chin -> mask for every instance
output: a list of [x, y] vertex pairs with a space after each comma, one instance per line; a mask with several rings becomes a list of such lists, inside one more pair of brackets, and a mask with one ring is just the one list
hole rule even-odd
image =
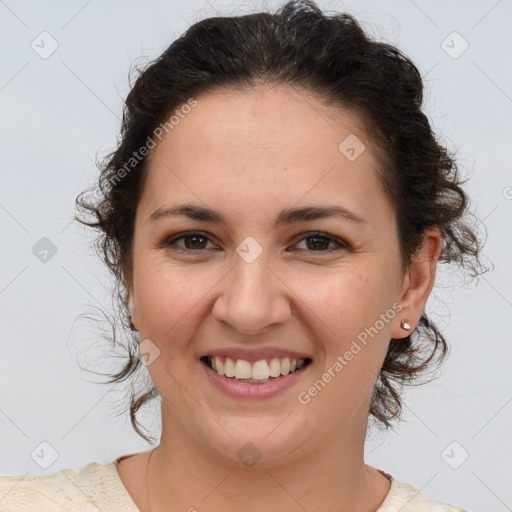
[[261, 418], [259, 422], [253, 417], [247, 417], [237, 420], [236, 424], [224, 423], [226, 431], [222, 429], [222, 437], [217, 439], [207, 438], [206, 433], [202, 436], [202, 442], [209, 445], [208, 449], [229, 465], [241, 468], [268, 468], [298, 462], [300, 457], [298, 452], [307, 437], [304, 431], [294, 433], [282, 422], [283, 418]]

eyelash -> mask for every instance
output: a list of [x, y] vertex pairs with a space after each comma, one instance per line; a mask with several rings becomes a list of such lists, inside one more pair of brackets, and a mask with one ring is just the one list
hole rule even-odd
[[[317, 250], [299, 249], [299, 251], [326, 253], [336, 252], [349, 249], [349, 245], [340, 239], [334, 236], [324, 232], [310, 232], [301, 238], [297, 243], [301, 242], [308, 239], [317, 239], [322, 238], [334, 243], [338, 244], [339, 248], [324, 250]], [[187, 232], [184, 232], [171, 237], [165, 241], [164, 245], [169, 248], [179, 240], [196, 236], [206, 239], [211, 241], [205, 233], [196, 231], [191, 231]], [[192, 249], [188, 249], [177, 246], [173, 250], [190, 253], [193, 252], [201, 252], [209, 249], [200, 249], [196, 250]]]

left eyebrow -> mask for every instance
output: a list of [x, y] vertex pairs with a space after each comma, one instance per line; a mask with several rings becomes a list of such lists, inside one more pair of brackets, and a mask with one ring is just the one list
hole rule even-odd
[[[368, 222], [342, 206], [333, 205], [324, 207], [314, 206], [307, 206], [282, 210], [275, 221], [274, 228], [286, 224], [308, 221], [332, 217], [338, 217], [355, 223], [364, 224]], [[186, 216], [194, 220], [228, 225], [227, 224], [223, 215], [207, 207], [191, 204], [185, 204], [167, 207], [162, 207], [158, 209], [150, 215], [149, 221], [155, 221], [163, 217]]]
[[322, 207], [314, 206], [307, 206], [299, 208], [294, 208], [286, 209], [280, 212], [274, 225], [274, 227], [295, 222], [308, 221], [332, 217], [338, 217], [356, 223], [364, 224], [368, 222], [366, 220], [343, 207], [335, 205]]

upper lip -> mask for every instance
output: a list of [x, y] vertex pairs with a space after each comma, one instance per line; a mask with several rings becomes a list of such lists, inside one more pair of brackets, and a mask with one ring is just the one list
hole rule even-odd
[[259, 360], [277, 358], [282, 358], [311, 359], [308, 355], [291, 350], [275, 347], [269, 347], [256, 349], [252, 349], [236, 347], [231, 348], [213, 349], [203, 354], [199, 357], [214, 356], [220, 356], [229, 357], [233, 359], [242, 359], [250, 362], [254, 362]]

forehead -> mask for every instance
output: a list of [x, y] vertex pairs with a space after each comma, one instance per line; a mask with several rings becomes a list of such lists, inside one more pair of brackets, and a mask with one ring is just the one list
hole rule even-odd
[[290, 206], [303, 199], [309, 203], [325, 200], [331, 203], [342, 202], [344, 207], [362, 211], [384, 209], [389, 210], [377, 173], [377, 160], [372, 142], [368, 137], [357, 114], [340, 108], [326, 105], [312, 94], [287, 86], [261, 86], [245, 90], [219, 89], [197, 98], [197, 104], [173, 126], [152, 151], [148, 164], [148, 173], [141, 208], [156, 208], [177, 200], [222, 204], [235, 209], [239, 200], [245, 209], [269, 207], [275, 204]]
[[365, 141], [368, 158], [371, 151], [371, 144], [362, 127], [359, 116], [347, 109], [326, 104], [310, 92], [290, 86], [275, 85], [271, 86], [258, 86], [239, 90], [231, 88], [218, 88], [197, 98], [197, 105], [178, 120], [174, 115], [174, 120], [179, 122], [172, 129], [172, 133], [160, 147], [164, 146], [173, 151], [174, 157], [183, 159], [184, 153], [194, 150], [193, 155], [187, 154], [187, 158], [201, 159], [214, 157], [220, 158], [227, 152], [230, 158], [234, 156], [248, 158], [264, 154], [277, 161], [293, 161], [313, 154], [322, 161], [329, 159], [333, 162], [341, 156], [339, 145], [348, 134]]

